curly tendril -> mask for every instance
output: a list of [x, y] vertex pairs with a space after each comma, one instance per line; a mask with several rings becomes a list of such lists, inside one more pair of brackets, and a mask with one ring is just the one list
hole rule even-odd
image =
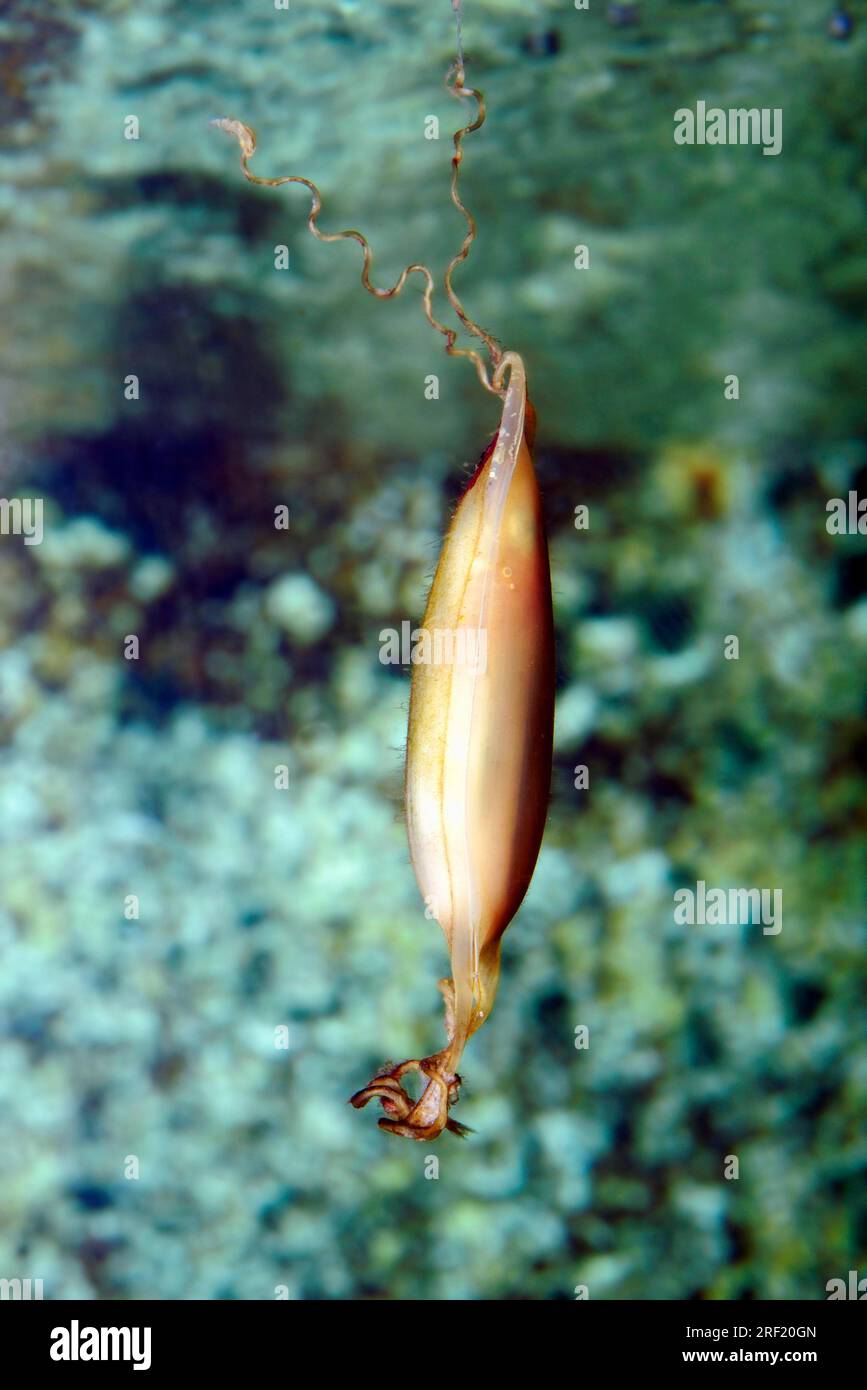
[[466, 358], [474, 364], [480, 381], [486, 390], [503, 398], [505, 392], [499, 371], [503, 355], [502, 347], [497, 340], [469, 317], [452, 285], [452, 275], [456, 268], [466, 260], [477, 233], [475, 220], [461, 199], [458, 189], [460, 168], [463, 157], [462, 143], [465, 136], [481, 128], [486, 118], [484, 95], [479, 90], [466, 86], [462, 52], [459, 46], [459, 58], [449, 68], [445, 81], [447, 89], [458, 101], [471, 96], [476, 102], [476, 118], [453, 134], [451, 200], [467, 221], [467, 231], [461, 246], [446, 268], [443, 283], [448, 300], [461, 323], [468, 332], [484, 342], [490, 362], [490, 369], [476, 350], [456, 346], [457, 330], [448, 327], [438, 320], [433, 311], [434, 278], [426, 265], [415, 263], [406, 266], [391, 289], [378, 287], [371, 282], [372, 249], [362, 233], [354, 228], [328, 234], [319, 228], [318, 219], [322, 206], [322, 197], [317, 186], [307, 178], [297, 175], [268, 178], [251, 172], [249, 163], [256, 151], [256, 136], [252, 129], [237, 119], [220, 117], [211, 123], [237, 138], [241, 152], [241, 168], [246, 179], [252, 184], [275, 187], [298, 182], [311, 192], [311, 205], [307, 223], [310, 232], [320, 241], [329, 243], [347, 239], [355, 240], [363, 250], [361, 280], [365, 289], [376, 298], [389, 299], [398, 295], [411, 274], [416, 273], [424, 277], [425, 285], [422, 298], [423, 310], [428, 323], [446, 339], [445, 350], [450, 356]]

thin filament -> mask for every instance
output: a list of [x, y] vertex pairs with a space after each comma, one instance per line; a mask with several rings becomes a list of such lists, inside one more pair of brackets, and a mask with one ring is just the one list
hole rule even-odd
[[467, 232], [461, 247], [449, 264], [444, 277], [444, 286], [450, 302], [457, 316], [468, 331], [484, 341], [491, 361], [491, 366], [494, 371], [499, 367], [503, 354], [501, 346], [497, 340], [469, 318], [452, 286], [452, 275], [455, 268], [466, 260], [477, 233], [476, 221], [461, 199], [458, 190], [460, 168], [463, 158], [462, 140], [465, 136], [481, 128], [486, 118], [486, 105], [481, 90], [465, 86], [463, 62], [459, 44], [459, 56], [457, 61], [450, 69], [446, 79], [446, 87], [458, 100], [469, 95], [475, 99], [477, 106], [476, 119], [456, 132], [453, 137], [454, 152], [452, 160], [451, 199], [467, 221]]
[[462, 42], [462, 0], [452, 0], [452, 6], [455, 17], [456, 27], [456, 39], [457, 65], [462, 74], [464, 65], [464, 58]]
[[[241, 168], [246, 179], [253, 184], [272, 187], [293, 183], [303, 184], [311, 192], [311, 206], [307, 221], [308, 230], [319, 240], [328, 243], [351, 238], [361, 246], [363, 255], [361, 278], [364, 289], [379, 299], [390, 299], [399, 294], [410, 275], [416, 273], [423, 276], [425, 283], [422, 300], [424, 313], [428, 323], [446, 339], [445, 350], [451, 356], [468, 358], [474, 365], [481, 383], [489, 392], [502, 396], [505, 390], [494, 384], [482, 357], [473, 349], [456, 347], [457, 331], [441, 323], [433, 313], [434, 279], [428, 267], [415, 262], [403, 269], [394, 285], [388, 289], [375, 286], [370, 278], [373, 255], [370, 245], [362, 233], [354, 229], [331, 233], [323, 232], [316, 223], [322, 206], [322, 198], [317, 186], [307, 178], [293, 175], [269, 178], [253, 174], [248, 165], [256, 150], [256, 138], [253, 130], [237, 119], [219, 118], [210, 123], [237, 137], [241, 152]], [[469, 318], [452, 287], [451, 278], [454, 269], [466, 259], [476, 235], [476, 223], [461, 200], [458, 191], [459, 170], [463, 155], [462, 142], [464, 136], [480, 128], [486, 115], [483, 93], [464, 85], [463, 56], [458, 33], [458, 61], [448, 70], [446, 87], [458, 99], [471, 95], [477, 102], [477, 119], [455, 133], [451, 193], [452, 201], [466, 219], [468, 230], [461, 247], [449, 264], [444, 279], [446, 294], [456, 314], [466, 329], [485, 343], [490, 359], [492, 373], [496, 373], [502, 358], [502, 349], [497, 341]], [[459, 20], [459, 2], [453, 0]]]

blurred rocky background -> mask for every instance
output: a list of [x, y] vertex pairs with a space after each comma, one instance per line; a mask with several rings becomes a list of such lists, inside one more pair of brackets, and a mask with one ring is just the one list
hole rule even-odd
[[[307, 190], [250, 188], [213, 116], [236, 115], [258, 130], [257, 172], [304, 174], [323, 188], [323, 228], [360, 227], [371, 239], [379, 285], [413, 259], [444, 267], [464, 233], [448, 195], [450, 132], [466, 118], [442, 85], [455, 43], [449, 3], [243, 0], [6, 0], [0, 7], [0, 492], [44, 500], [43, 543], [0, 535], [0, 1277], [42, 1277], [47, 1298], [358, 1298], [568, 1298], [584, 1283], [593, 1298], [824, 1298], [826, 1280], [867, 1268], [867, 929], [865, 925], [865, 536], [827, 533], [826, 500], [867, 491], [865, 467], [867, 8], [785, 0], [652, 0], [631, 4], [465, 0], [468, 76], [486, 91], [489, 123], [466, 143], [464, 195], [479, 221], [479, 240], [455, 280], [471, 314], [524, 356], [540, 421], [537, 460], [550, 526], [559, 650], [558, 720], [551, 821], [528, 901], [508, 933], [496, 1013], [466, 1052], [460, 1117], [476, 1134], [438, 1142], [439, 1179], [425, 1178], [426, 1147], [392, 1141], [345, 1101], [380, 1062], [438, 1048], [444, 943], [418, 900], [399, 810], [409, 672], [379, 664], [379, 631], [420, 616], [449, 509], [496, 422], [496, 404], [423, 322], [418, 284], [383, 304], [361, 291], [356, 245], [320, 246], [306, 232]], [[674, 145], [673, 111], [698, 102], [783, 109], [783, 150]], [[783, 929], [675, 925], [672, 893], [697, 882], [783, 890]]]

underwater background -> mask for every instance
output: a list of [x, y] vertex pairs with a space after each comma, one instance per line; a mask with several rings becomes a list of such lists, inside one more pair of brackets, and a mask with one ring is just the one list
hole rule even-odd
[[[524, 357], [539, 418], [536, 457], [550, 537], [559, 649], [552, 811], [527, 902], [506, 934], [498, 1004], [464, 1057], [460, 1116], [476, 1133], [429, 1146], [397, 1142], [345, 1101], [385, 1059], [424, 1055], [440, 1045], [445, 941], [425, 914], [410, 867], [400, 803], [409, 670], [380, 663], [380, 631], [420, 617], [449, 511], [497, 422], [497, 403], [423, 321], [418, 281], [386, 304], [362, 292], [358, 246], [311, 239], [307, 190], [251, 188], [214, 116], [237, 116], [257, 129], [256, 173], [303, 173], [323, 190], [322, 228], [359, 227], [371, 240], [378, 285], [417, 259], [443, 270], [465, 230], [448, 196], [452, 131], [471, 117], [442, 86], [456, 38], [448, 0], [242, 0], [5, 0], [0, 7], [0, 492], [45, 501], [42, 543], [0, 534], [0, 1277], [42, 1278], [46, 1299], [568, 1299], [584, 1284], [592, 1299], [824, 1299], [827, 1280], [867, 1269], [867, 940], [864, 885], [867, 632], [867, 537], [827, 531], [827, 500], [867, 494], [866, 6], [787, 0], [647, 0], [633, 4], [465, 0], [467, 75], [487, 96], [488, 123], [466, 141], [461, 190], [480, 232], [454, 283], [471, 315]], [[707, 105], [782, 109], [782, 147], [675, 145], [674, 111]], [[677, 924], [672, 895], [697, 884], [782, 890], [782, 928]]]

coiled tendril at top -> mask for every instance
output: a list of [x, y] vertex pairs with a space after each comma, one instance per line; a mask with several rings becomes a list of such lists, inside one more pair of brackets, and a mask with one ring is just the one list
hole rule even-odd
[[426, 265], [414, 262], [403, 269], [392, 288], [377, 287], [370, 279], [373, 252], [365, 236], [355, 229], [327, 233], [319, 228], [318, 219], [322, 206], [322, 194], [312, 181], [300, 175], [289, 175], [272, 178], [257, 175], [250, 170], [249, 163], [257, 149], [255, 132], [248, 126], [235, 118], [218, 118], [211, 123], [235, 136], [241, 149], [241, 169], [249, 183], [270, 187], [296, 183], [304, 185], [311, 192], [311, 206], [307, 221], [308, 230], [321, 242], [335, 242], [347, 239], [355, 240], [363, 250], [361, 280], [365, 289], [377, 298], [389, 299], [398, 295], [411, 274], [421, 274], [425, 282], [422, 300], [424, 314], [430, 325], [446, 338], [445, 350], [451, 356], [468, 358], [474, 365], [481, 383], [489, 392], [503, 397], [505, 393], [499, 370], [503, 355], [502, 347], [495, 338], [469, 317], [452, 285], [452, 277], [456, 268], [466, 260], [477, 233], [476, 221], [461, 199], [458, 188], [464, 137], [480, 128], [487, 118], [483, 92], [466, 85], [462, 51], [459, 45], [459, 55], [446, 74], [445, 86], [459, 100], [470, 97], [476, 101], [476, 118], [453, 134], [451, 200], [467, 221], [467, 231], [462, 244], [445, 271], [443, 283], [448, 300], [461, 323], [470, 334], [482, 340], [488, 353], [490, 367], [475, 349], [456, 347], [457, 331], [440, 322], [433, 312], [434, 277]]

